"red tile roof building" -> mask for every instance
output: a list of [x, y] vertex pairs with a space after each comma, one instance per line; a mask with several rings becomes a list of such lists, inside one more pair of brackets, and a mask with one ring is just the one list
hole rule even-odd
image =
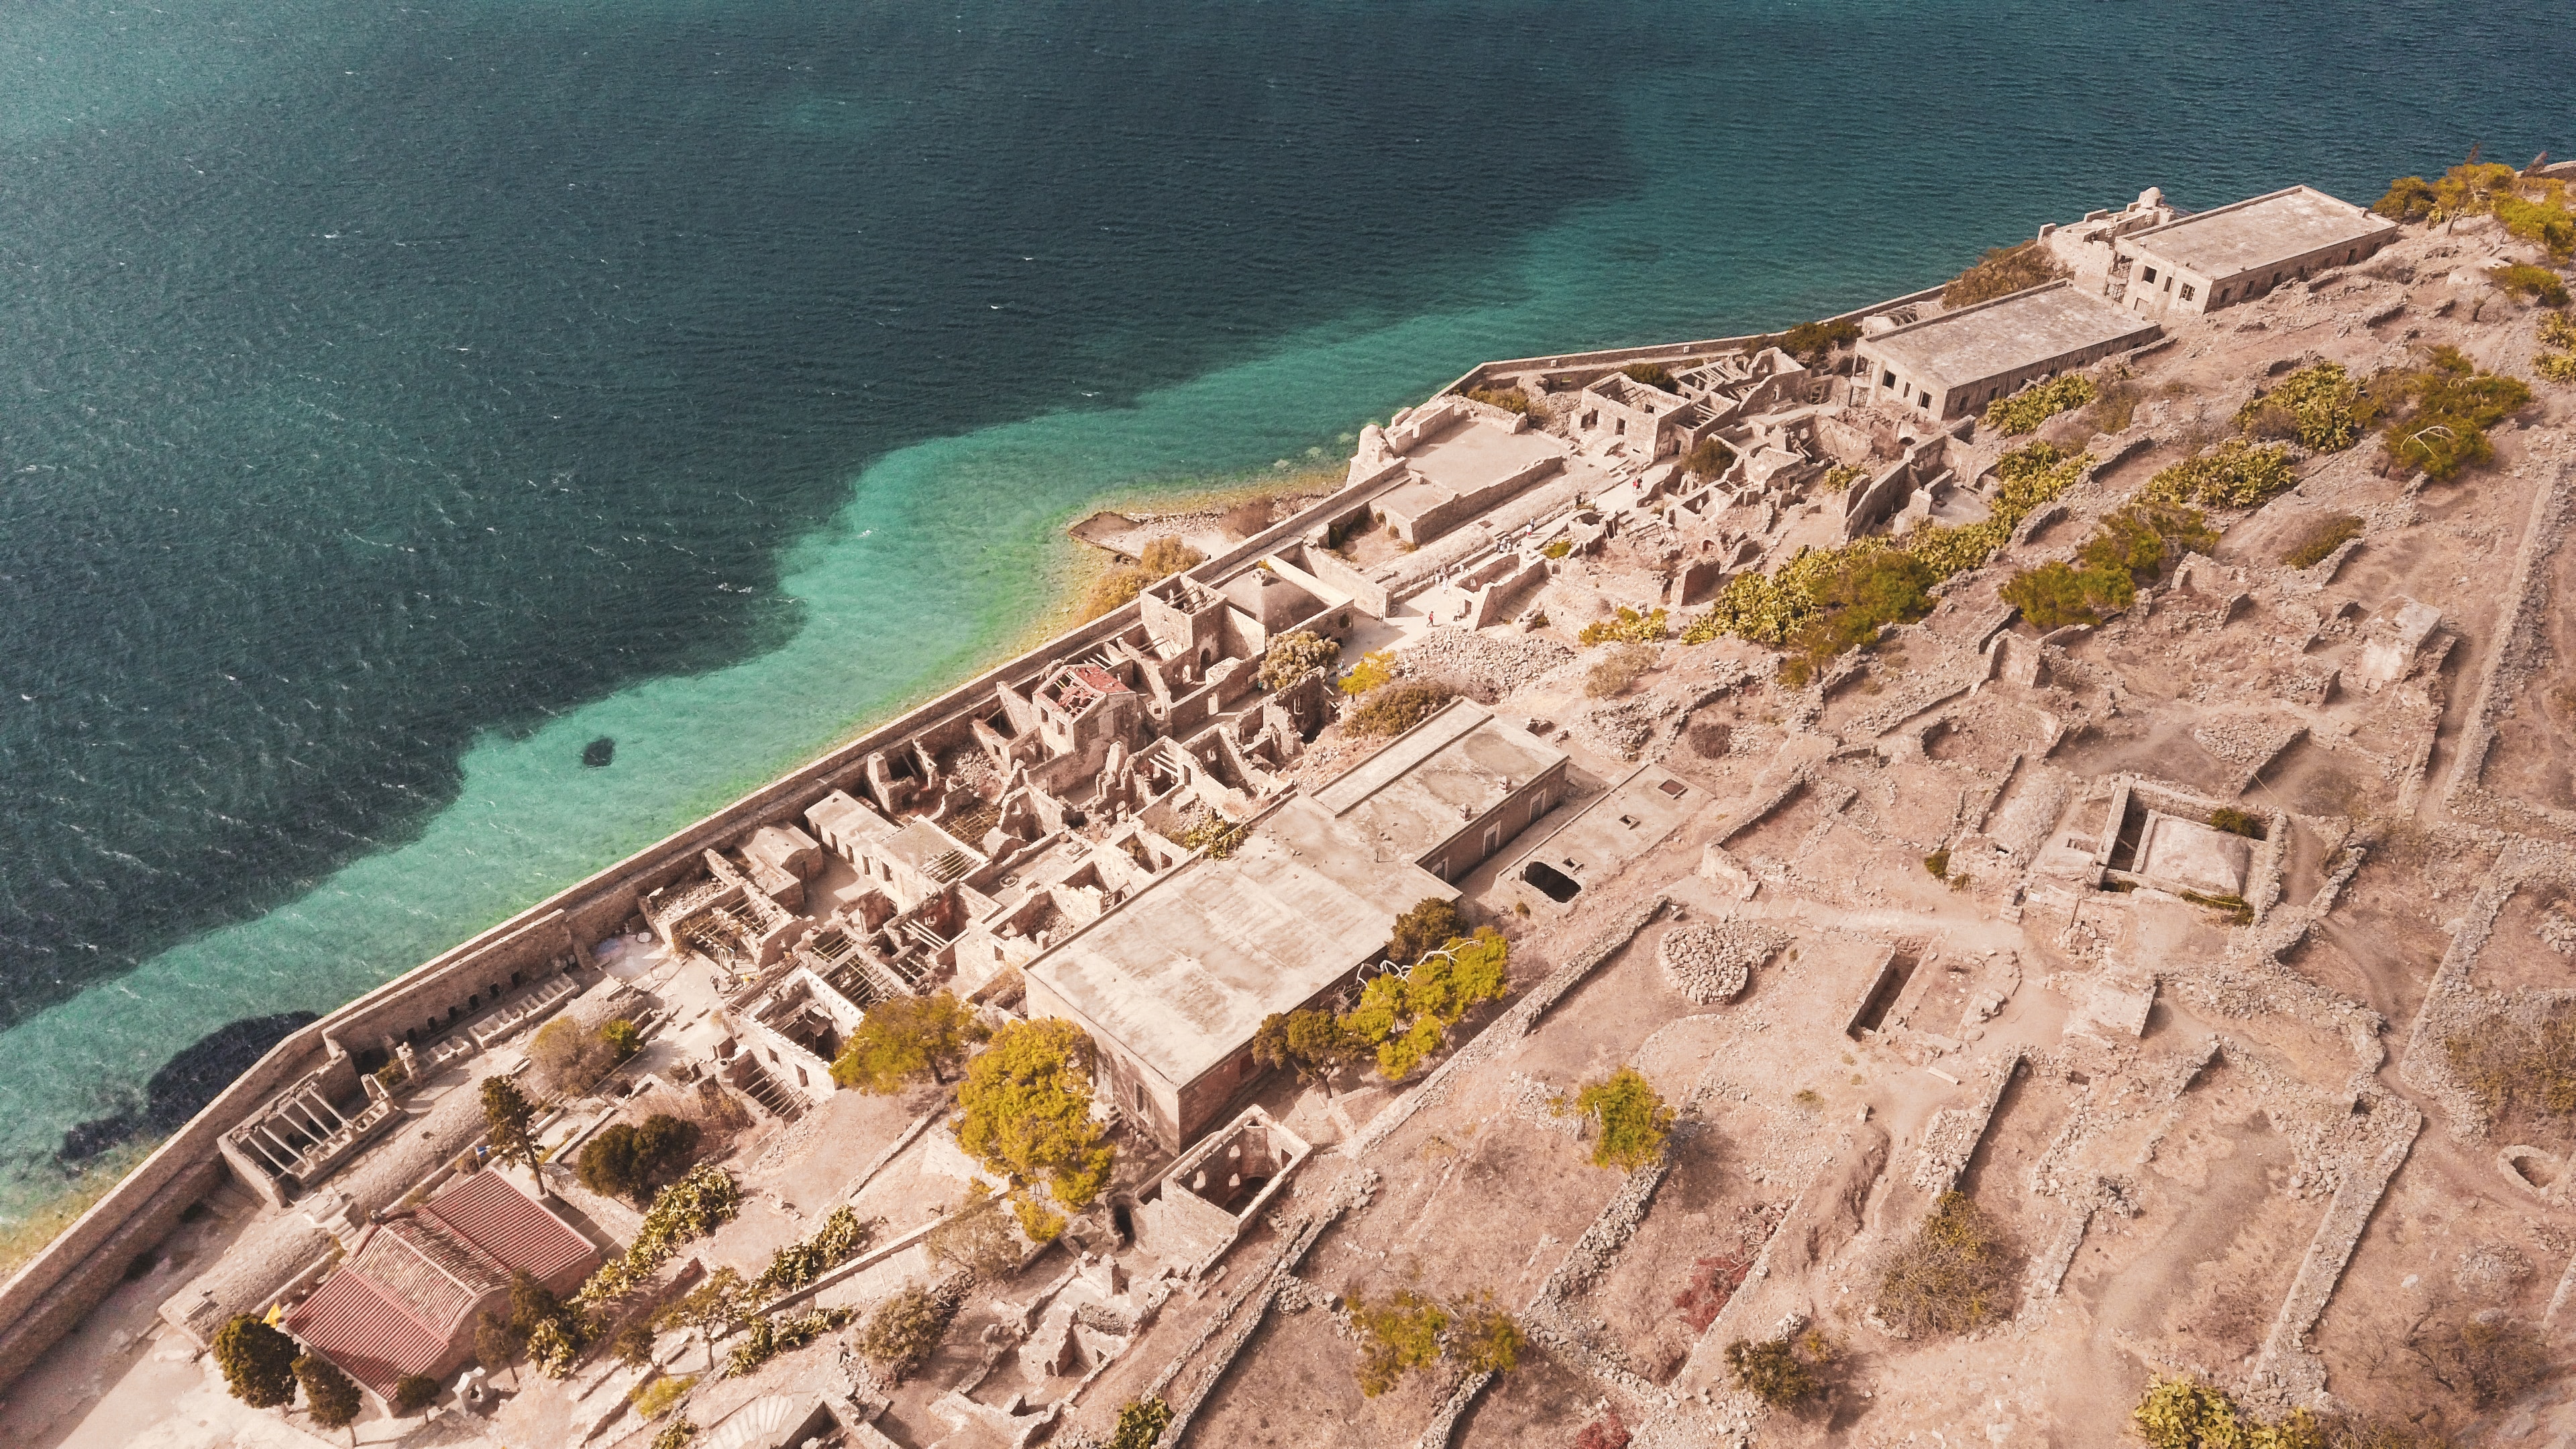
[[412, 1213], [394, 1217], [371, 1231], [348, 1260], [284, 1320], [288, 1332], [382, 1398], [390, 1398], [399, 1379], [413, 1374], [443, 1377], [470, 1356], [473, 1325], [481, 1311], [506, 1307], [510, 1275], [522, 1271], [560, 1295], [574, 1290], [600, 1258], [590, 1243], [554, 1213], [524, 1194], [499, 1172], [484, 1171], [451, 1184]]

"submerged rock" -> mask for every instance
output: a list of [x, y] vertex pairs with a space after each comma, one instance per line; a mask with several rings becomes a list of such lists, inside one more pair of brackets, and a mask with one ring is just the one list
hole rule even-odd
[[295, 1011], [233, 1021], [178, 1052], [148, 1079], [142, 1105], [79, 1123], [66, 1132], [56, 1158], [65, 1163], [83, 1162], [143, 1132], [165, 1133], [177, 1129], [286, 1036], [319, 1018], [311, 1011]]
[[611, 737], [602, 736], [590, 742], [583, 751], [582, 762], [585, 767], [594, 768], [607, 767], [613, 760], [615, 749], [615, 740]]

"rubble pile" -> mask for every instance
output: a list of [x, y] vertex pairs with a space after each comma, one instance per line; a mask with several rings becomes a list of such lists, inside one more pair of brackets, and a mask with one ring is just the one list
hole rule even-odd
[[1406, 672], [1417, 677], [1451, 679], [1479, 700], [1498, 701], [1572, 661], [1576, 653], [1559, 642], [1538, 636], [1495, 637], [1452, 628], [1432, 628], [1401, 655]]
[[1696, 1003], [1707, 1005], [1732, 1000], [1749, 985], [1751, 969], [1766, 962], [1787, 944], [1787, 934], [1773, 927], [1746, 921], [1725, 921], [1714, 924], [1681, 926], [1667, 933], [1658, 947], [1658, 960], [1675, 986]]

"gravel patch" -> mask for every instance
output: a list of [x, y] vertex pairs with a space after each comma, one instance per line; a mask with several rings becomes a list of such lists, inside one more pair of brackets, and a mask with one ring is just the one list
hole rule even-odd
[[1732, 1000], [1746, 989], [1753, 968], [1764, 963], [1788, 944], [1785, 932], [1753, 922], [1728, 921], [1715, 924], [1682, 926], [1666, 933], [1658, 947], [1658, 959], [1673, 984], [1695, 1003], [1706, 1005]]

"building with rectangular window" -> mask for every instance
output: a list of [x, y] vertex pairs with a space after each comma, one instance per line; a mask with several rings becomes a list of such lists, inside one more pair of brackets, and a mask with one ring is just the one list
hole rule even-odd
[[2294, 186], [2117, 238], [2107, 293], [2134, 316], [2197, 315], [2267, 294], [2282, 283], [2366, 260], [2398, 235], [2397, 223], [2307, 186]]
[[2160, 335], [2159, 327], [2067, 281], [2057, 281], [1866, 336], [1857, 344], [1852, 402], [1907, 410], [1939, 422], [1974, 412], [2025, 386], [2138, 347]]
[[1130, 1121], [1176, 1151], [1228, 1116], [1263, 1073], [1251, 1056], [1251, 1040], [1266, 1018], [1325, 1003], [1379, 958], [1399, 916], [1427, 899], [1456, 899], [1454, 882], [1512, 840], [1564, 797], [1566, 756], [1470, 702], [1459, 699], [1312, 794], [1291, 794], [1246, 822], [1241, 838], [1178, 865], [1038, 954], [1025, 968], [1028, 1014], [1073, 1020], [1098, 1046], [1098, 1088]]

